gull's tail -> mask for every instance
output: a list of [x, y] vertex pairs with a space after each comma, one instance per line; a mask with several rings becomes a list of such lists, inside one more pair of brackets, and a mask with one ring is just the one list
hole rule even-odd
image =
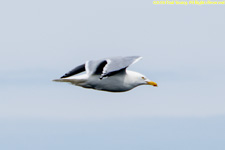
[[58, 82], [65, 82], [70, 83], [76, 85], [80, 85], [82, 83], [86, 82], [88, 78], [89, 77], [85, 74], [83, 75], [82, 75], [75, 77], [74, 76], [72, 77], [65, 78], [55, 79], [51, 81]]
[[68, 82], [68, 79], [67, 81], [64, 79], [55, 79], [51, 81], [58, 82]]
[[87, 80], [81, 79], [76, 79], [66, 78], [63, 78], [59, 79], [55, 79], [51, 81], [58, 82], [65, 82], [70, 83], [74, 85], [80, 85], [78, 84], [84, 82]]

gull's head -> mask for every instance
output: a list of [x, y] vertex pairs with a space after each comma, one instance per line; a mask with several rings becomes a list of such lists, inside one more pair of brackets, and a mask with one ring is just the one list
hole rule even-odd
[[158, 86], [157, 83], [150, 80], [143, 75], [137, 72], [136, 72], [131, 71], [127, 72], [131, 78], [132, 81], [136, 83], [134, 84], [141, 85], [151, 85], [157, 87]]
[[141, 77], [145, 84], [147, 85], [151, 85], [157, 87], [158, 86], [157, 83], [150, 80], [143, 76]]

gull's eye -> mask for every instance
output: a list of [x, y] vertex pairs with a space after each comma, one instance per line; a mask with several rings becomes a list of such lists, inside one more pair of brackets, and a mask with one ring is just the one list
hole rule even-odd
[[146, 80], [146, 78], [144, 77], [141, 78], [144, 80]]

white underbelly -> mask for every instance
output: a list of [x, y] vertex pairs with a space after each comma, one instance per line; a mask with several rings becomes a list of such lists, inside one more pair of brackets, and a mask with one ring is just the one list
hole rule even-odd
[[128, 86], [123, 82], [125, 82], [123, 77], [119, 77], [119, 78], [114, 76], [110, 77], [104, 78], [100, 80], [98, 76], [93, 76], [89, 78], [88, 81], [81, 85], [83, 87], [88, 88], [92, 88], [97, 90], [101, 90], [115, 92], [122, 92], [127, 91], [133, 88], [129, 86]]

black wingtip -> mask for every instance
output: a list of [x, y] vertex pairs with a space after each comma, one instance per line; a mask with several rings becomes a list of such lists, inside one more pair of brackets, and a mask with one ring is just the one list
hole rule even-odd
[[68, 74], [66, 74], [61, 77], [59, 78], [64, 78], [68, 77]]
[[64, 78], [69, 77], [82, 72], [85, 71], [85, 64], [81, 64], [83, 65], [78, 66], [67, 73], [62, 76], [61, 78]]
[[107, 75], [105, 74], [101, 74], [99, 78], [101, 80]]

